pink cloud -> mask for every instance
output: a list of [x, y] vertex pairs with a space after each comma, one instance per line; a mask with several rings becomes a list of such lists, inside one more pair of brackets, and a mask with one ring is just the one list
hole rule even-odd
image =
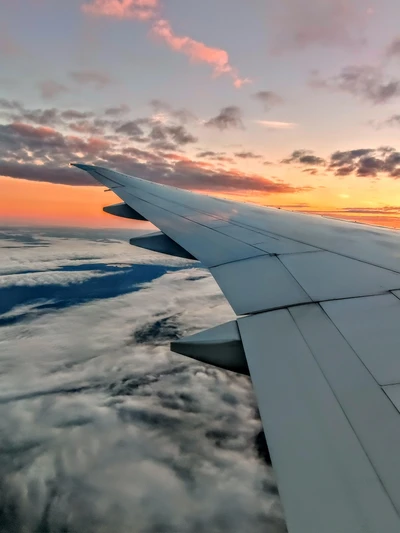
[[143, 21], [153, 20], [152, 29], [152, 34], [162, 40], [173, 50], [184, 54], [189, 57], [192, 62], [201, 63], [206, 63], [212, 66], [213, 70], [215, 76], [226, 74], [232, 77], [234, 86], [238, 88], [242, 87], [244, 84], [251, 83], [250, 79], [240, 77], [238, 71], [229, 63], [229, 55], [225, 50], [208, 46], [187, 36], [179, 36], [174, 33], [168, 20], [158, 18], [158, 14], [160, 7], [160, 0], [92, 0], [91, 2], [83, 4], [81, 8], [84, 13], [91, 15], [108, 17], [122, 19], [135, 19]]
[[167, 20], [161, 19], [152, 24], [152, 34], [161, 39], [173, 50], [184, 54], [189, 57], [192, 62], [199, 62], [206, 63], [212, 66], [214, 71], [214, 75], [218, 76], [222, 74], [229, 74], [234, 80], [234, 85], [239, 88], [246, 83], [250, 83], [251, 80], [239, 77], [237, 70], [230, 65], [228, 53], [222, 49], [210, 47], [199, 41], [197, 41], [187, 36], [177, 36], [173, 31], [170, 24]]
[[83, 4], [81, 10], [85, 13], [97, 16], [104, 16], [122, 19], [128, 19], [149, 20], [155, 16], [159, 6], [159, 0], [95, 0], [91, 3]]

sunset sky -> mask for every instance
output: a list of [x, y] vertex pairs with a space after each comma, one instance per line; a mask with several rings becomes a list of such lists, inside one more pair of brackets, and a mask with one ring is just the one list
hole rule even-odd
[[0, 5], [0, 223], [100, 226], [131, 225], [102, 212], [102, 206], [118, 201], [111, 192], [105, 193], [84, 173], [67, 165], [70, 161], [98, 164], [144, 178], [207, 193], [291, 209], [322, 212], [345, 218], [400, 227], [400, 0], [129, 0], [3, 0]]

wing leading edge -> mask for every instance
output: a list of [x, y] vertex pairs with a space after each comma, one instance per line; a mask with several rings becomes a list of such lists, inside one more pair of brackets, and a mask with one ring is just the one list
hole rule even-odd
[[[394, 231], [227, 201], [153, 183], [100, 167], [76, 164], [118, 195], [127, 207], [117, 207], [120, 213], [134, 213], [156, 225], [169, 240], [208, 267], [238, 316], [236, 328], [231, 324], [219, 332], [181, 341], [180, 351], [208, 362], [214, 353], [221, 358], [231, 345], [235, 347], [235, 364], [251, 374], [290, 532], [295, 533], [400, 532], [400, 368], [398, 320], [400, 316], [400, 240]], [[248, 364], [240, 358], [243, 348]]]

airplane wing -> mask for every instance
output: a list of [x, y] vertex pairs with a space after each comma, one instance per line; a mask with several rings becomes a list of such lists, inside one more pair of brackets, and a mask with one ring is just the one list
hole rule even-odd
[[211, 272], [238, 317], [236, 321], [176, 342], [173, 349], [236, 371], [250, 372], [290, 533], [400, 533], [400, 238], [396, 231], [214, 198], [143, 180], [100, 167], [76, 164], [118, 195], [124, 203], [104, 209], [117, 215], [150, 220], [162, 233], [131, 240], [133, 244], [201, 261]]

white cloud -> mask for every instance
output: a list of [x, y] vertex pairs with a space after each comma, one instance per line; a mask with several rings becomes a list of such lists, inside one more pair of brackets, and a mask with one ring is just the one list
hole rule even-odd
[[[141, 291], [114, 298], [92, 302], [30, 318], [0, 329], [0, 450], [0, 481], [2, 526], [4, 533], [17, 529], [28, 533], [45, 528], [50, 531], [69, 530], [102, 533], [160, 532], [189, 533], [201, 530], [240, 533], [244, 531], [277, 533], [285, 531], [271, 470], [261, 463], [254, 449], [254, 437], [260, 428], [251, 384], [247, 378], [209, 367], [169, 352], [168, 337], [175, 330], [182, 336], [233, 319], [233, 313], [209, 273], [196, 268], [169, 273], [145, 285]], [[38, 263], [58, 261], [61, 243], [53, 243]], [[121, 245], [110, 244], [103, 256], [121, 253]], [[86, 243], [87, 255], [100, 248]], [[35, 264], [37, 250], [31, 250], [31, 258]]]

